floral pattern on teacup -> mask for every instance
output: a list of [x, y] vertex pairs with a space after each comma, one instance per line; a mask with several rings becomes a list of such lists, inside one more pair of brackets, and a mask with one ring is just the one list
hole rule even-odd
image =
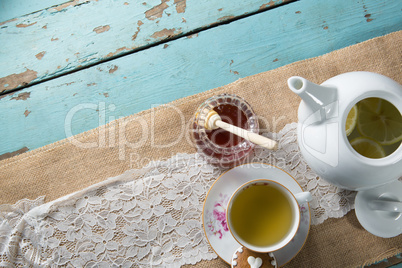
[[210, 210], [206, 210], [206, 217], [205, 228], [209, 235], [213, 235], [219, 237], [217, 238], [222, 239], [229, 230], [227, 223], [226, 216], [226, 208], [230, 198], [228, 195], [220, 193], [219, 196], [219, 200], [214, 203], [213, 209], [211, 212]]
[[300, 218], [300, 222], [306, 225], [310, 224], [309, 223], [309, 218], [310, 218], [308, 205], [307, 204], [303, 204], [301, 205], [300, 206], [300, 212], [301, 216]]

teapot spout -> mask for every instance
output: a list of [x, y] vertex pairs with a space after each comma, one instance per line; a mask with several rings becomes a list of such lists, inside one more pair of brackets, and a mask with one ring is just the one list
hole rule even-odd
[[309, 108], [314, 112], [320, 110], [324, 112], [326, 106], [336, 101], [337, 101], [337, 88], [333, 87], [318, 85], [309, 81], [308, 80], [298, 76], [294, 76], [288, 79], [288, 85], [291, 90], [295, 93], [299, 95]]

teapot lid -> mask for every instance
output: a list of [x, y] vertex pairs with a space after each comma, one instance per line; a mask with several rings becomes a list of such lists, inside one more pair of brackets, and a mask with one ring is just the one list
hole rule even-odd
[[379, 237], [388, 238], [397, 236], [402, 234], [402, 213], [401, 209], [402, 205], [402, 180], [397, 180], [395, 181], [378, 187], [363, 191], [358, 192], [355, 199], [355, 212], [358, 220], [363, 227], [369, 232]]

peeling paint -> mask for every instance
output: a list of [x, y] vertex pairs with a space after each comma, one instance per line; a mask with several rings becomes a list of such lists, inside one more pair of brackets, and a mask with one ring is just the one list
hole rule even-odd
[[43, 51], [39, 53], [34, 56], [39, 60], [41, 60], [46, 53], [46, 51]]
[[176, 5], [176, 9], [177, 13], [184, 13], [186, 8], [186, 0], [174, 0], [174, 4]]
[[98, 84], [95, 83], [91, 83], [86, 85], [89, 87], [90, 86], [94, 86]]
[[110, 96], [109, 95], [108, 93], [103, 93], [103, 94], [106, 98]]
[[301, 11], [297, 11], [294, 13], [298, 14], [301, 14]]
[[369, 18], [371, 17], [371, 14], [367, 14], [363, 17], [365, 17], [367, 22], [369, 22], [373, 20], [374, 19]]
[[118, 70], [118, 66], [115, 65], [113, 68], [109, 69], [109, 74], [111, 74]]
[[26, 99], [30, 98], [30, 96], [31, 92], [24, 92], [19, 94], [17, 94], [19, 95], [10, 99], [11, 100], [28, 100]]
[[158, 18], [161, 18], [163, 14], [163, 11], [169, 7], [169, 6], [165, 3], [170, 0], [162, 0], [162, 3], [152, 8], [145, 12], [145, 15], [148, 20], [154, 20]]
[[1, 26], [10, 22], [12, 22], [18, 20], [18, 18], [13, 18], [15, 19], [11, 19], [3, 22], [0, 22], [0, 26]]
[[275, 62], [276, 62], [280, 59], [276, 58], [272, 61]]
[[41, 28], [46, 29], [47, 29], [47, 25], [45, 25]]
[[26, 110], [25, 110], [24, 114], [26, 118], [31, 112], [32, 111]]
[[20, 23], [22, 24], [17, 24], [16, 27], [19, 28], [25, 28], [33, 25], [37, 23], [38, 22], [33, 22], [35, 23], [28, 24]]
[[0, 92], [5, 92], [3, 91], [16, 88], [19, 86], [24, 86], [31, 82], [33, 80], [37, 78], [37, 72], [29, 69], [28, 68], [25, 72], [17, 74], [12, 74], [2, 78], [0, 78]]
[[198, 33], [193, 34], [186, 37], [189, 39], [198, 37]]
[[234, 71], [230, 70], [230, 72], [236, 75], [239, 75], [239, 72], [238, 71]]
[[51, 38], [51, 41], [55, 41], [59, 40], [59, 38]]
[[124, 5], [129, 5], [129, 3], [128, 2], [124, 2]]
[[218, 10], [220, 13], [223, 9], [224, 8], [219, 8]]
[[[322, 26], [325, 31], [326, 29], [327, 31], [328, 27], [327, 25], [323, 26], [325, 25]], [[326, 24], [326, 21], [324, 19], [323, 23]]]
[[137, 26], [137, 30], [132, 37], [132, 41], [134, 41], [137, 37], [140, 31], [140, 26], [144, 24], [140, 19], [137, 23], [138, 27]]
[[56, 11], [60, 11], [71, 6], [75, 6], [79, 4], [80, 4], [81, 1], [79, 0], [74, 0], [69, 2], [68, 2], [60, 5], [53, 8], [52, 10]]
[[267, 7], [271, 7], [275, 5], [275, 2], [271, 0], [271, 1], [265, 4], [261, 5], [259, 9], [261, 10], [267, 8]]
[[130, 50], [126, 47], [121, 47], [123, 48], [116, 49], [116, 50], [115, 52], [111, 52], [106, 55], [106, 57], [111, 57], [121, 52], [121, 51], [128, 50]]
[[166, 49], [169, 45], [168, 44], [164, 44], [163, 48]]
[[10, 158], [14, 156], [18, 155], [27, 151], [28, 151], [30, 150], [26, 147], [24, 147], [20, 149], [13, 152], [3, 153], [5, 154], [0, 155], [0, 161], [5, 159]]
[[235, 18], [235, 16], [230, 15], [232, 16], [227, 16], [221, 17], [216, 20], [219, 22], [221, 22]]
[[93, 29], [93, 31], [97, 33], [98, 34], [108, 31], [109, 31], [110, 27], [109, 25], [104, 25], [106, 26], [99, 26]]
[[167, 37], [165, 38], [170, 38], [178, 34], [182, 33], [182, 31], [180, 30], [176, 30], [175, 28], [171, 29], [168, 29], [164, 28], [163, 30], [156, 32], [155, 33], [151, 35], [151, 37], [156, 39], [159, 38], [161, 39]]

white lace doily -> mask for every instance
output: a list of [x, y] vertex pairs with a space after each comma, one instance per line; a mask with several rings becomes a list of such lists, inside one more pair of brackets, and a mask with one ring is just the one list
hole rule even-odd
[[[179, 154], [166, 161], [153, 162], [143, 169], [130, 171], [84, 190], [45, 204], [43, 196], [33, 201], [22, 200], [13, 205], [0, 205], [0, 266], [11, 267], [21, 266], [46, 267], [61, 266], [72, 267], [178, 267], [184, 264], [193, 264], [201, 260], [209, 260], [217, 257], [208, 243], [203, 231], [201, 218], [203, 205], [208, 190], [223, 170], [209, 164], [195, 154]], [[250, 161], [269, 163], [277, 166], [291, 174], [304, 189], [312, 192], [313, 200], [310, 204], [312, 224], [319, 224], [329, 217], [341, 217], [353, 208], [355, 192], [340, 190], [321, 179], [311, 171], [301, 156], [297, 143], [297, 123], [291, 123], [278, 133], [268, 135], [279, 142], [279, 150], [269, 151], [261, 148], [255, 149], [255, 157]]]

